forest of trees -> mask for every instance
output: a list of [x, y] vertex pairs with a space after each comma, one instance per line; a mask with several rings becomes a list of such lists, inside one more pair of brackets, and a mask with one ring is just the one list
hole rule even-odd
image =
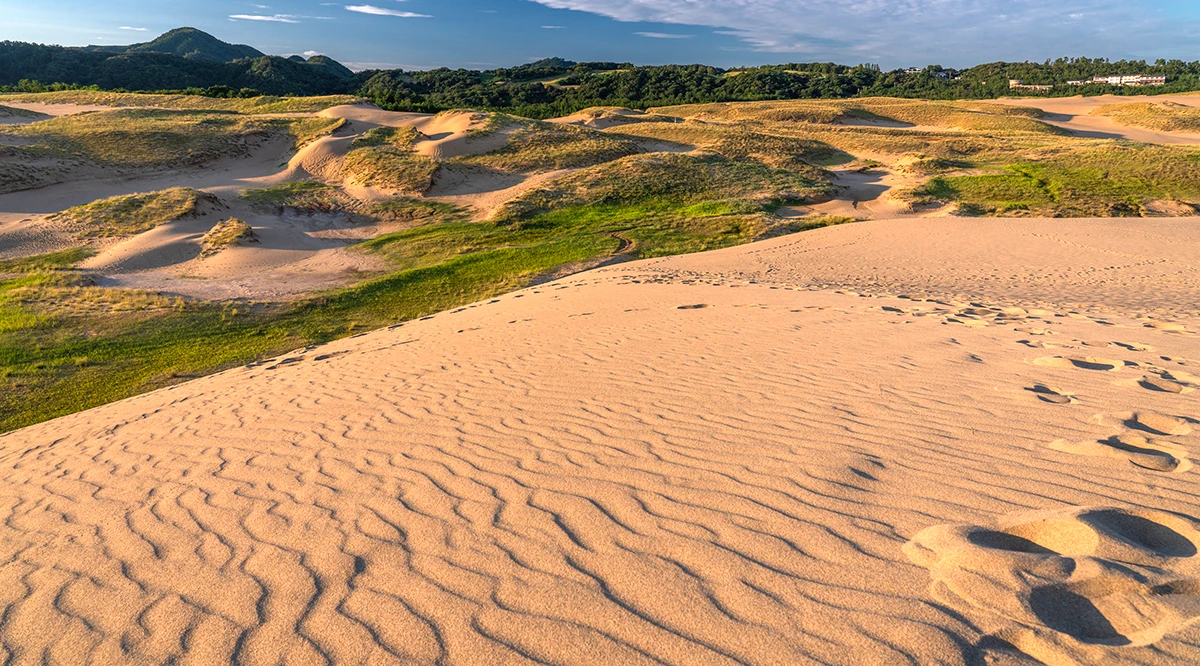
[[[497, 110], [537, 118], [565, 115], [592, 106], [648, 107], [687, 103], [879, 96], [916, 97], [939, 99], [985, 99], [1009, 95], [1009, 79], [1055, 86], [1042, 94], [1052, 96], [1111, 93], [1129, 95], [1200, 90], [1200, 62], [1160, 60], [1156, 62], [1071, 58], [1043, 62], [989, 63], [958, 71], [934, 65], [921, 69], [884, 71], [875, 65], [848, 66], [831, 63], [794, 63], [727, 70], [703, 65], [637, 66], [611, 62], [578, 63], [554, 58], [512, 68], [485, 71], [440, 69], [425, 71], [375, 70], [355, 73], [323, 55], [311, 58], [267, 56], [247, 57], [225, 62], [195, 57], [197, 42], [213, 53], [227, 52], [216, 38], [183, 28], [155, 41], [175, 52], [149, 52], [144, 44], [127, 53], [0, 41], [0, 91], [85, 87], [142, 92], [186, 91], [219, 96], [243, 96], [258, 92], [275, 95], [357, 94], [391, 110], [434, 112], [455, 108]], [[1166, 74], [1168, 85], [1154, 88], [1120, 88], [1102, 84], [1069, 87], [1066, 82], [1105, 74]], [[189, 58], [177, 55], [188, 48]]]

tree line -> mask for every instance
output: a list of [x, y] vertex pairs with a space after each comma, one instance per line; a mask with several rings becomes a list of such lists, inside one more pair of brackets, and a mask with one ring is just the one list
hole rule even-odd
[[[797, 63], [730, 69], [701, 65], [636, 66], [630, 63], [600, 62], [580, 63], [554, 58], [516, 67], [483, 71], [445, 68], [425, 71], [375, 70], [353, 73], [328, 58], [303, 59], [266, 56], [223, 62], [201, 61], [161, 53], [108, 53], [14, 42], [0, 42], [0, 91], [35, 91], [76, 87], [143, 92], [185, 92], [215, 96], [354, 94], [390, 110], [430, 112], [461, 108], [501, 111], [537, 118], [566, 115], [595, 105], [639, 108], [694, 103], [885, 96], [942, 99], [986, 99], [1009, 95], [1009, 79], [1055, 86], [1042, 94], [1052, 96], [1113, 93], [1129, 95], [1200, 90], [1200, 62], [1175, 60], [1146, 61], [1069, 58], [1039, 62], [995, 62], [956, 71], [936, 65], [915, 69], [886, 71], [869, 64], [850, 66], [833, 63]], [[1067, 81], [1117, 74], [1162, 74], [1168, 77], [1168, 85], [1151, 88], [1121, 88], [1099, 83], [1068, 87]]]

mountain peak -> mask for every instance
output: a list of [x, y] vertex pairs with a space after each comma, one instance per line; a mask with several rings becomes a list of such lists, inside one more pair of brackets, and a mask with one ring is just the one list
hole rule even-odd
[[174, 55], [195, 60], [227, 62], [243, 58], [256, 58], [265, 55], [251, 46], [229, 44], [201, 30], [191, 27], [181, 27], [169, 31], [151, 41], [127, 46], [91, 46], [87, 50], [117, 53], [158, 53]]

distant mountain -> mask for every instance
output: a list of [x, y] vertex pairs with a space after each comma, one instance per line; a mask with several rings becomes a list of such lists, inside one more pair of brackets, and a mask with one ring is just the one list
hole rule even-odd
[[0, 85], [13, 85], [25, 80], [140, 91], [179, 90], [190, 88], [228, 87], [234, 90], [251, 89], [274, 95], [302, 95], [352, 93], [359, 85], [353, 72], [337, 61], [322, 55], [309, 58], [268, 56], [249, 46], [229, 44], [194, 28], [180, 28], [169, 32], [150, 42], [126, 46], [61, 47], [18, 42], [0, 42]]
[[85, 50], [107, 53], [156, 53], [174, 55], [193, 60], [220, 62], [228, 62], [245, 58], [257, 58], [265, 55], [261, 52], [247, 45], [237, 45], [224, 42], [209, 34], [194, 28], [185, 27], [172, 30], [149, 42], [124, 46], [88, 46]]

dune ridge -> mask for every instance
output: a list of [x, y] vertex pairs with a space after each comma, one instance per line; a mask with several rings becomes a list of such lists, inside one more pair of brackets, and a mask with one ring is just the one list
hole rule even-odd
[[[1194, 224], [1156, 218], [1133, 225], [1081, 220], [964, 220], [945, 218], [841, 226], [710, 253], [613, 265], [425, 319], [313, 348], [0, 436], [1, 593], [0, 651], [11, 661], [158, 663], [595, 664], [1191, 663], [1200, 658], [1200, 538], [1194, 472], [1144, 464], [1154, 452], [1091, 455], [1055, 443], [1158, 442], [1177, 462], [1197, 457], [1200, 318], [1188, 309], [1197, 282], [1183, 257], [1200, 236]], [[1049, 303], [1057, 288], [1071, 305]], [[1046, 356], [1085, 362], [1037, 363]]]

